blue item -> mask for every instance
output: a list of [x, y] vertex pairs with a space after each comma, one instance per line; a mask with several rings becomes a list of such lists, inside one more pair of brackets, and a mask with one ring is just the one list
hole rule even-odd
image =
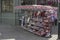
[[56, 18], [54, 17], [56, 16], [51, 16], [52, 21], [54, 22]]

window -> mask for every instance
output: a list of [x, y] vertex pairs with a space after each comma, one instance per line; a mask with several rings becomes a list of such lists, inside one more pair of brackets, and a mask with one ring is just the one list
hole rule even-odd
[[35, 4], [35, 0], [21, 0], [21, 5], [31, 5]]
[[46, 5], [46, 0], [37, 0], [37, 5]]
[[47, 5], [54, 6], [56, 6], [57, 8], [58, 4], [58, 0], [45, 0], [47, 1]]
[[13, 12], [13, 0], [2, 0], [2, 12]]
[[58, 0], [37, 0], [37, 5], [45, 5], [54, 6], [58, 6]]

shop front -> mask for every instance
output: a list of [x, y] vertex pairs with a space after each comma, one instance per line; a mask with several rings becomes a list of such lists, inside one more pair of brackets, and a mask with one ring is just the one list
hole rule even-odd
[[[19, 22], [20, 27], [21, 27], [26, 30], [38, 35], [44, 37], [51, 37], [51, 30], [54, 25], [55, 27], [55, 22], [58, 23], [54, 20], [57, 20], [58, 7], [54, 7], [42, 5], [27, 5], [23, 6], [16, 6], [15, 9], [16, 10], [22, 9], [23, 13], [16, 13], [21, 15], [18, 19], [18, 20], [20, 23]], [[19, 11], [18, 10], [18, 12], [19, 12]]]
[[[44, 19], [46, 19], [46, 20], [43, 20], [43, 17], [41, 17], [41, 19], [40, 19], [39, 13], [42, 13], [43, 12], [43, 13], [46, 12], [46, 13], [52, 13], [51, 10], [55, 11], [53, 13], [57, 13], [57, 10], [54, 9], [55, 7], [58, 7], [58, 2], [56, 1], [49, 0], [47, 1], [47, 0], [0, 0], [0, 23], [2, 23], [2, 24], [13, 25], [15, 26], [17, 25], [17, 26], [20, 25], [20, 26], [23, 26], [23, 28], [25, 28], [26, 29], [27, 28], [27, 30], [41, 36], [43, 35], [43, 32], [45, 34], [47, 33], [47, 34], [50, 33], [51, 31], [50, 29], [51, 27], [50, 26], [52, 26], [51, 24], [47, 25], [47, 26], [49, 26], [49, 27], [46, 27], [46, 25], [45, 25], [45, 28], [44, 27], [43, 24], [46, 24], [46, 22], [49, 23], [51, 20], [48, 19], [48, 17], [44, 17]], [[49, 12], [49, 8], [51, 7], [53, 9], [50, 10]], [[60, 16], [59, 15], [60, 15], [58, 12], [58, 15], [60, 19]], [[56, 16], [57, 14], [55, 16], [57, 20], [57, 16]], [[41, 28], [41, 30], [36, 30]], [[43, 9], [41, 9], [41, 5]], [[44, 29], [45, 29], [46, 31], [44, 32]], [[20, 6], [20, 7], [17, 7], [17, 6]], [[44, 6], [47, 6], [44, 8]], [[50, 15], [50, 14], [47, 15], [46, 16]], [[49, 28], [46, 30], [46, 28]], [[18, 9], [15, 8], [17, 7]], [[25, 8], [24, 6], [26, 6]], [[29, 7], [31, 8], [29, 9]], [[19, 8], [21, 8], [20, 10]], [[39, 24], [41, 24], [40, 26]], [[33, 22], [33, 23], [30, 23]], [[42, 28], [43, 25], [43, 28]], [[29, 6], [29, 5], [31, 5]], [[32, 5], [34, 5], [32, 6]], [[49, 6], [49, 5], [51, 5]], [[36, 6], [38, 6], [36, 7]], [[26, 8], [27, 7], [27, 9]], [[37, 8], [35, 9], [35, 8]], [[24, 19], [24, 18], [26, 18]], [[51, 2], [50, 2], [51, 1]], [[49, 2], [50, 2], [50, 3]], [[40, 6], [39, 6], [40, 5]], [[60, 5], [59, 5], [60, 6]], [[22, 7], [22, 8], [21, 7]], [[60, 10], [60, 9], [59, 9]], [[29, 13], [29, 14], [28, 14]], [[34, 13], [35, 13], [35, 14]], [[38, 16], [37, 15], [38, 15]], [[52, 19], [53, 19], [53, 18]], [[26, 19], [26, 20], [25, 19]], [[21, 21], [22, 20], [22, 21]], [[41, 20], [41, 21], [40, 21]], [[43, 20], [43, 21], [42, 21]], [[42, 21], [42, 22], [41, 21]], [[45, 23], [44, 22], [45, 22]], [[42, 24], [43, 23], [43, 24]], [[38, 25], [38, 26], [37, 26]], [[42, 25], [42, 26], [41, 26]], [[44, 29], [43, 29], [44, 28]], [[29, 29], [30, 29], [30, 30]], [[48, 30], [49, 29], [49, 30]], [[47, 32], [46, 32], [47, 31]]]
[[[1, 5], [0, 10], [0, 15], [1, 13], [0, 17], [1, 21], [0, 19], [0, 23], [5, 24], [15, 25], [19, 25], [19, 23], [18, 19], [19, 19], [21, 15], [24, 15], [21, 13], [24, 13], [24, 10], [20, 9], [19, 10], [15, 10], [15, 6], [27, 5], [48, 5], [48, 1], [47, 0], [43, 1], [45, 0], [0, 0], [0, 7]], [[56, 3], [57, 3], [57, 2], [56, 1]], [[45, 3], [46, 3], [47, 4], [45, 4]], [[52, 6], [52, 5], [51, 4], [51, 6]]]
[[[51, 3], [49, 4], [48, 3], [50, 0], [21, 0], [21, 2], [20, 3], [18, 2], [18, 5], [15, 6], [18, 6], [19, 5], [19, 6], [22, 6], [22, 5], [50, 5], [50, 6], [54, 6], [57, 7], [58, 5], [57, 5], [58, 3], [57, 1], [56, 2], [52, 0], [51, 0]], [[19, 22], [18, 19], [20, 18], [20, 16], [24, 15], [22, 13], [24, 13], [24, 10], [20, 9], [19, 10], [15, 10], [15, 22], [16, 22], [16, 25], [19, 25]], [[17, 4], [17, 3], [16, 3]], [[17, 14], [18, 13], [18, 14]]]

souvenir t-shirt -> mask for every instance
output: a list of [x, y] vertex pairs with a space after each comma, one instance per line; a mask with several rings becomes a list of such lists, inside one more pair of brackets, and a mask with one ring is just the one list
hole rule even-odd
[[45, 17], [45, 11], [43, 12], [41, 12], [41, 17]]

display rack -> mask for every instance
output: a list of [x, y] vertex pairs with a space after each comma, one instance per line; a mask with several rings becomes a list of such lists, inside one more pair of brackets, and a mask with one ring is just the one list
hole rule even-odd
[[[39, 5], [35, 6], [37, 5], [32, 6], [34, 5], [30, 5], [28, 6], [18, 6], [15, 8], [20, 9], [18, 8], [23, 9], [24, 9], [25, 11], [25, 15], [23, 17], [22, 15], [22, 20], [21, 27], [26, 30], [38, 35], [44, 37], [51, 37], [51, 29], [53, 25], [54, 27], [53, 23], [54, 25], [54, 18], [58, 19], [56, 18], [58, 17], [54, 14], [58, 14], [57, 13], [58, 8], [56, 7], [47, 6]], [[25, 10], [25, 9], [26, 9], [27, 10]], [[54, 16], [54, 17], [53, 18], [53, 16]]]

